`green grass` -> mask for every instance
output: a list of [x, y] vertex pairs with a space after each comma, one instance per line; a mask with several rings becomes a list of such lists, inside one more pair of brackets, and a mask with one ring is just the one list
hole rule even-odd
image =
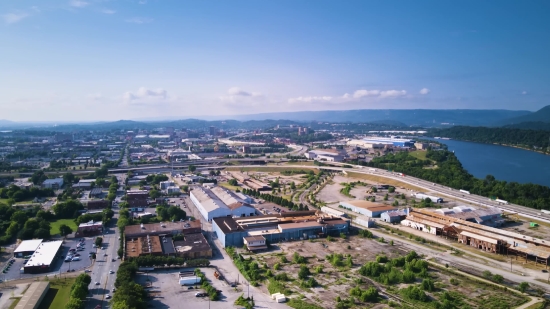
[[53, 309], [64, 308], [69, 299], [70, 295], [70, 291], [71, 287], [75, 280], [75, 278], [68, 279], [59, 279], [50, 281], [50, 288], [45, 296], [38, 309]]
[[218, 185], [233, 191], [236, 191], [238, 188], [240, 191], [243, 189], [238, 186], [233, 186], [229, 184], [226, 182], [221, 182], [223, 183], [218, 183]]
[[50, 223], [51, 228], [50, 230], [50, 234], [52, 235], [56, 235], [60, 233], [59, 228], [62, 224], [64, 224], [70, 227], [73, 231], [73, 232], [77, 230], [78, 227], [77, 226], [73, 219], [58, 219], [58, 220], [51, 222]]
[[416, 158], [421, 160], [425, 160], [427, 159], [426, 157], [427, 151], [417, 151], [419, 150], [415, 151], [409, 152], [409, 155]]
[[21, 299], [22, 298], [17, 297], [19, 298], [13, 298], [14, 300], [12, 304], [10, 305], [8, 309], [15, 309], [15, 308]]

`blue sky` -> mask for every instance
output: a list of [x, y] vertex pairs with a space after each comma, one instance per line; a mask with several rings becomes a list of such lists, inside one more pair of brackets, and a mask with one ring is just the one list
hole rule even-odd
[[544, 1], [270, 1], [52, 0], [2, 0], [0, 6], [0, 119], [19, 121], [67, 121], [166, 118], [183, 118], [208, 115], [225, 115], [288, 111], [355, 109], [359, 108], [512, 109], [536, 110], [550, 103], [550, 2]]

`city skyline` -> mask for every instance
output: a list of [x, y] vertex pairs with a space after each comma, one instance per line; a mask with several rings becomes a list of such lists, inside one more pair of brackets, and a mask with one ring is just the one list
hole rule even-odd
[[548, 104], [550, 73], [546, 70], [550, 45], [545, 32], [550, 23], [545, 17], [550, 9], [545, 1], [482, 3], [468, 1], [457, 4], [431, 1], [415, 2], [381, 2], [351, 1], [340, 3], [330, 1], [300, 2], [285, 1], [271, 2], [237, 1], [228, 2], [132, 1], [66, 0], [60, 1], [5, 1], [0, 4], [0, 38], [4, 43], [0, 55], [4, 61], [0, 66], [2, 119], [17, 121], [95, 121], [104, 120], [162, 118], [166, 119], [276, 112], [361, 109], [506, 109], [535, 111]]

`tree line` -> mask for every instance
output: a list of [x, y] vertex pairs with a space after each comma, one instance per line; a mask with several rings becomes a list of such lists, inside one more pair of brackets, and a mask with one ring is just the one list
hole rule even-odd
[[134, 278], [138, 269], [138, 266], [136, 262], [124, 261], [119, 267], [114, 285], [116, 286], [116, 291], [113, 296], [112, 303], [112, 309], [124, 309], [128, 308], [137, 309], [147, 309], [147, 304], [146, 299], [147, 295], [144, 287], [139, 284], [134, 282]]
[[549, 145], [550, 139], [550, 131], [513, 128], [496, 128], [480, 127], [454, 126], [454, 127], [443, 129], [430, 129], [427, 134], [431, 136], [437, 136], [448, 137], [454, 139], [483, 143], [508, 145], [550, 153]]
[[89, 291], [88, 287], [91, 282], [91, 277], [87, 274], [80, 274], [76, 279], [75, 283], [71, 287], [69, 299], [65, 306], [66, 309], [85, 309], [85, 300], [88, 295]]
[[254, 197], [263, 199], [264, 200], [289, 208], [293, 210], [297, 210], [301, 211], [305, 210], [309, 210], [308, 206], [304, 206], [301, 202], [299, 205], [282, 197], [269, 194], [261, 193], [259, 191], [252, 189], [247, 189], [245, 188], [242, 190], [243, 194], [254, 196]]
[[[405, 152], [394, 154], [390, 154], [376, 158], [369, 162], [354, 162], [366, 166], [387, 169], [398, 172], [428, 181], [450, 187], [458, 190], [462, 189], [467, 190], [471, 193], [493, 199], [502, 199], [512, 203], [536, 209], [550, 209], [550, 187], [530, 183], [524, 184], [496, 180], [494, 176], [488, 175], [482, 179], [476, 178], [465, 170], [455, 154], [449, 151], [445, 150], [438, 151], [434, 150], [427, 150], [427, 160], [419, 160], [411, 156]], [[423, 168], [434, 164], [438, 167], [434, 169], [430, 168]]]

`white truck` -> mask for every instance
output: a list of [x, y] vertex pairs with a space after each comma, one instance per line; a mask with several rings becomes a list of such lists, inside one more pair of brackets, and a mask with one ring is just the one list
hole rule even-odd
[[469, 195], [470, 193], [470, 192], [466, 190], [460, 189], [459, 191], [461, 192]]
[[183, 286], [186, 285], [190, 285], [199, 284], [201, 280], [201, 278], [197, 276], [189, 276], [187, 277], [180, 277], [179, 282], [179, 284]]
[[427, 195], [422, 193], [412, 193], [411, 196], [413, 196], [418, 199], [425, 200], [423, 199], [429, 198], [432, 202], [437, 203], [443, 203], [443, 199], [439, 197]]

